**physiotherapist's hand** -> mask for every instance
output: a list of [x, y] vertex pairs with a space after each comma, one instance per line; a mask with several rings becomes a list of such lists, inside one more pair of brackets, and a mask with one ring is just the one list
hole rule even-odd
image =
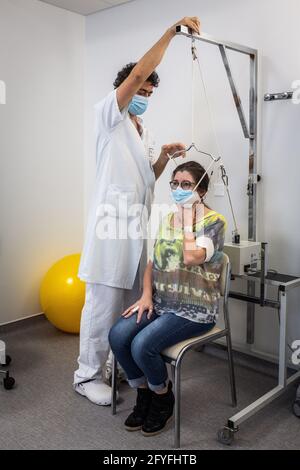
[[197, 17], [185, 17], [179, 21], [169, 29], [175, 34], [176, 32], [176, 26], [183, 25], [181, 26], [186, 26], [191, 29], [194, 33], [199, 34], [200, 34], [200, 19]]
[[137, 313], [137, 323], [140, 323], [142, 316], [145, 311], [148, 311], [147, 318], [150, 319], [152, 315], [153, 311], [153, 307], [152, 296], [143, 295], [140, 299], [123, 312], [122, 315], [124, 318], [128, 318]]
[[[179, 142], [174, 142], [176, 143], [167, 144], [162, 146], [161, 151], [161, 155], [162, 155], [167, 159], [172, 158], [183, 157], [187, 156], [185, 151], [186, 147], [183, 143]], [[177, 153], [174, 155], [175, 151]]]

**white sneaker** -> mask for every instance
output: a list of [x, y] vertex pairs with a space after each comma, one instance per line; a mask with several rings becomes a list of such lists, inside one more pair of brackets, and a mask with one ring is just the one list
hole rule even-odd
[[[107, 406], [111, 405], [111, 398], [112, 388], [102, 382], [97, 381], [93, 380], [92, 381], [81, 383], [75, 385], [75, 391], [81, 395], [86, 397], [92, 402], [98, 405]], [[117, 399], [118, 397], [118, 391], [117, 393]]]

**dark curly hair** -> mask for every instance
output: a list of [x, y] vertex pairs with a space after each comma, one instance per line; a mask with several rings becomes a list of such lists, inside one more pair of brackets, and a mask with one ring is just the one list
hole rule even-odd
[[[138, 63], [129, 63], [118, 72], [117, 77], [114, 82], [113, 84], [116, 90], [123, 82], [130, 74], [134, 68], [137, 64]], [[160, 80], [158, 74], [154, 71], [149, 77], [146, 81], [149, 81], [154, 87], [158, 87]]]

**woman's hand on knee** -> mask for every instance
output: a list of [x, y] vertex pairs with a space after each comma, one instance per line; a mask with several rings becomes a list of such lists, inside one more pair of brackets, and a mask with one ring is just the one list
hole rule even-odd
[[121, 314], [124, 318], [128, 318], [137, 313], [137, 323], [140, 323], [142, 316], [145, 311], [148, 311], [147, 316], [148, 319], [150, 319], [153, 313], [153, 307], [152, 296], [144, 296], [144, 294], [141, 298]]

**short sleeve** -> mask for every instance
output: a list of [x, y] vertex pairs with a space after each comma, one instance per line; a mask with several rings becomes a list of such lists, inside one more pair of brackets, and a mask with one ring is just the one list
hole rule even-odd
[[169, 235], [167, 233], [169, 224], [170, 222], [170, 217], [173, 213], [168, 213], [168, 214], [164, 216], [159, 224], [158, 230], [157, 228], [156, 230], [156, 234], [154, 239], [149, 237], [148, 242], [148, 261], [152, 261], [153, 263], [154, 259], [155, 249], [157, 244], [161, 239], [165, 239]]
[[206, 257], [205, 262], [209, 262], [212, 258], [216, 252], [224, 250], [223, 249], [225, 239], [226, 221], [223, 216], [217, 215], [219, 216], [212, 217], [212, 219], [208, 224], [204, 226], [204, 231], [203, 229], [197, 233], [196, 240], [196, 245], [206, 249]]
[[102, 100], [94, 106], [95, 114], [95, 130], [97, 135], [101, 130], [109, 131], [113, 129], [122, 121], [126, 118], [128, 107], [125, 107], [121, 112], [117, 100], [117, 90], [114, 90], [110, 93]]
[[153, 134], [145, 127], [144, 126], [143, 133], [143, 137], [142, 137], [147, 151], [148, 153], [148, 157], [151, 164], [153, 166], [156, 160], [155, 155], [155, 140]]
[[154, 251], [155, 241], [151, 243], [149, 243], [148, 248], [148, 258], [147, 256], [148, 262], [150, 261], [153, 262], [154, 256]]
[[154, 262], [154, 252], [158, 237], [159, 237], [160, 229], [158, 229], [156, 233], [155, 239], [150, 238], [149, 240], [148, 238], [148, 261]]

